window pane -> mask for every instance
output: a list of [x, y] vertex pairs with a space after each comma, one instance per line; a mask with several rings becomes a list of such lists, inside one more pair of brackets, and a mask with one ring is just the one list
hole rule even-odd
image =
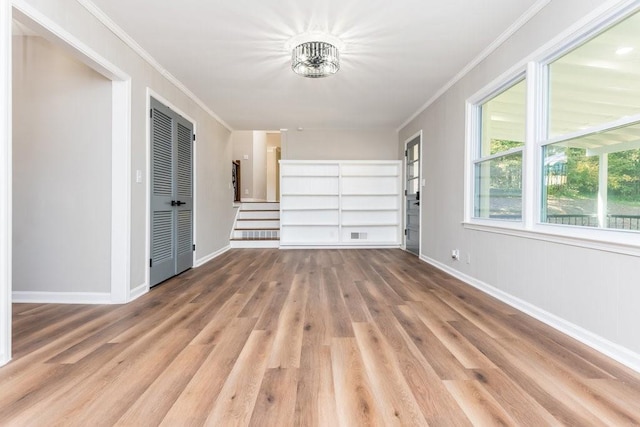
[[549, 137], [566, 134], [640, 113], [640, 12], [630, 17], [550, 64], [549, 69]]
[[557, 144], [545, 147], [544, 158], [544, 182], [546, 197], [544, 201], [546, 221], [552, 223], [598, 227], [597, 204], [599, 172], [599, 160], [597, 156], [587, 157], [585, 148], [573, 148]]
[[415, 178], [408, 180], [407, 187], [408, 195], [412, 195], [416, 194], [419, 190], [419, 179]]
[[490, 100], [481, 106], [481, 133], [480, 158], [505, 151], [523, 145], [525, 140], [526, 94], [526, 84], [523, 80], [516, 84]]
[[[543, 218], [552, 223], [632, 230], [640, 230], [640, 123], [631, 125], [581, 137], [546, 146], [543, 151], [544, 165], [544, 200]], [[600, 188], [600, 182], [607, 183], [606, 188]]]
[[410, 163], [407, 164], [407, 178], [409, 179], [413, 178], [418, 177], [419, 173], [419, 163], [420, 162], [417, 161]]
[[522, 153], [517, 153], [477, 163], [475, 170], [475, 203], [474, 212], [476, 218], [488, 218], [518, 220], [522, 219]]
[[409, 162], [412, 162], [418, 160], [419, 156], [419, 146], [418, 144], [414, 144], [408, 149], [407, 156]]
[[608, 182], [607, 227], [612, 228], [632, 230], [640, 230], [640, 149], [636, 149], [613, 153], [608, 155]]

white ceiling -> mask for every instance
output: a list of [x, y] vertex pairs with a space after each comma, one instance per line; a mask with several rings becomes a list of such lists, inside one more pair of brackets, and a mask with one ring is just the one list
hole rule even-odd
[[[396, 129], [417, 111], [449, 81], [539, 0], [180, 0], [92, 0], [95, 4], [167, 70], [188, 88], [234, 130], [275, 130], [283, 128], [303, 128]], [[308, 79], [295, 75], [290, 68], [290, 54], [284, 46], [291, 37], [309, 31], [323, 31], [338, 37], [345, 43], [339, 74], [325, 79]]]

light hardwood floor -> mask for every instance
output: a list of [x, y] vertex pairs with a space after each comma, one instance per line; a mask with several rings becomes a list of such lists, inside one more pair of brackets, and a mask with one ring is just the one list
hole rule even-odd
[[14, 361], [0, 369], [0, 425], [39, 426], [71, 425], [84, 426], [114, 425], [151, 426], [211, 425], [302, 426], [422, 425], [605, 426], [640, 425], [640, 376], [579, 343], [398, 250], [306, 250], [246, 249], [230, 251], [202, 267], [190, 271], [166, 282], [127, 306], [99, 306], [14, 304]]

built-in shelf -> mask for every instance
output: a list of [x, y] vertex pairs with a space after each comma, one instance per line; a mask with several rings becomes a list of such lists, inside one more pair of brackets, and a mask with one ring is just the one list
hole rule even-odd
[[281, 179], [281, 246], [399, 246], [401, 242], [401, 186], [402, 167], [400, 161], [280, 161]]

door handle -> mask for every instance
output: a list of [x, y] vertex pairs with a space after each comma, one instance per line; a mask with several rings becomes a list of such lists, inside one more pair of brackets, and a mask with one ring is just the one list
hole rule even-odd
[[186, 202], [177, 201], [173, 201], [172, 199], [171, 204], [171, 206], [180, 206], [186, 204]]
[[418, 202], [414, 203], [414, 205], [419, 206], [420, 204], [421, 203]]

